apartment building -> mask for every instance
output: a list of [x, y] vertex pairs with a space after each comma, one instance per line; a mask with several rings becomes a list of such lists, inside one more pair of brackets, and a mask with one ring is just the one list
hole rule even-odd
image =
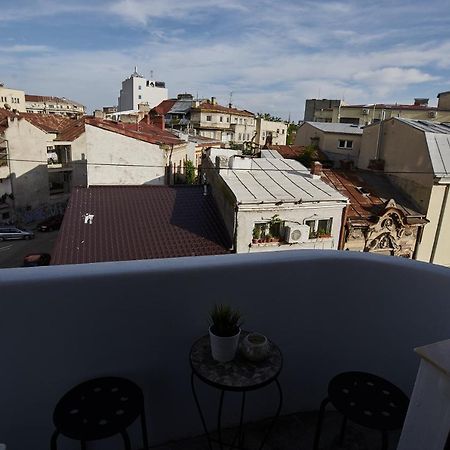
[[312, 122], [303, 122], [298, 128], [295, 141], [295, 145], [304, 146], [312, 146], [327, 156], [328, 159], [338, 168], [342, 163], [356, 163], [359, 154], [363, 129], [357, 125], [336, 123]]
[[24, 91], [15, 89], [8, 88], [2, 83], [0, 83], [0, 108], [6, 108], [11, 110], [15, 110], [21, 112], [26, 112], [25, 95]]
[[235, 108], [230, 105], [226, 107], [218, 104], [216, 98], [212, 97], [212, 99], [194, 103], [190, 111], [190, 123], [195, 132], [201, 136], [213, 139], [218, 139], [223, 143], [227, 144], [234, 143], [239, 144], [252, 141], [256, 133], [256, 116], [252, 113], [248, 111]]
[[287, 130], [288, 126], [284, 122], [274, 121], [267, 120], [261, 117], [256, 117], [256, 136], [254, 140], [255, 143], [261, 146], [274, 145], [286, 145], [287, 134]]
[[348, 201], [345, 197], [322, 181], [319, 176], [312, 173], [297, 161], [284, 159], [272, 151], [264, 152], [262, 158], [252, 158], [240, 155], [235, 151], [224, 149], [213, 148], [208, 151], [204, 166], [207, 179], [230, 237], [234, 245], [235, 253], [246, 253], [308, 249], [338, 249], [341, 232], [342, 215]]
[[381, 103], [363, 104], [357, 104], [349, 105], [340, 100], [333, 100], [321, 99], [323, 100], [310, 99], [306, 100], [305, 107], [305, 120], [309, 121], [318, 122], [346, 123], [358, 125], [366, 125], [395, 117], [417, 120], [424, 120], [438, 122], [446, 122], [450, 121], [450, 91], [437, 94], [438, 102], [436, 107], [429, 106], [429, 98], [415, 98], [413, 104], [385, 104]]
[[175, 174], [182, 172], [185, 160], [195, 161], [195, 144], [183, 140], [151, 123], [126, 124], [90, 117], [84, 117], [77, 120], [57, 115], [24, 113], [18, 114], [0, 108], [0, 206], [1, 220], [19, 220], [25, 222], [44, 216], [52, 205], [65, 205], [74, 186], [166, 184], [172, 182]]
[[394, 185], [401, 189], [404, 195], [408, 197], [413, 204], [416, 210], [425, 215], [429, 223], [423, 230], [417, 250], [417, 259], [428, 262], [450, 266], [450, 212], [449, 200], [450, 178], [450, 126], [446, 124], [440, 124], [429, 121], [415, 120], [400, 118], [391, 119], [365, 127], [361, 144], [361, 149], [358, 165], [361, 169], [375, 170], [386, 174]]
[[46, 114], [54, 114], [61, 115], [73, 118], [78, 118], [83, 116], [86, 111], [85, 106], [79, 103], [64, 97], [45, 96], [25, 94], [26, 111], [31, 113]]
[[126, 112], [138, 111], [139, 107], [139, 104], [146, 104], [150, 109], [158, 105], [163, 101], [168, 99], [168, 91], [163, 81], [155, 81], [152, 75], [149, 80], [137, 72], [137, 67], [135, 67], [134, 72], [122, 82], [122, 87], [119, 94], [117, 112]]

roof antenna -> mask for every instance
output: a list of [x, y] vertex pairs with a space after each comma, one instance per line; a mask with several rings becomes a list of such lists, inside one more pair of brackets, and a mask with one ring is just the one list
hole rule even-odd
[[232, 98], [233, 92], [230, 92], [229, 103], [229, 108], [232, 108]]

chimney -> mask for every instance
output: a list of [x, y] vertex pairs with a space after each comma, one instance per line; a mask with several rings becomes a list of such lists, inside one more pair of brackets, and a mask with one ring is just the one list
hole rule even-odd
[[216, 105], [217, 103], [216, 97], [211, 97], [211, 103], [212, 105]]
[[156, 115], [156, 116], [152, 118], [152, 124], [156, 126], [162, 130], [165, 130], [165, 123], [164, 116], [160, 115]]
[[323, 176], [322, 175], [322, 165], [320, 162], [316, 161], [312, 162], [310, 171], [311, 175], [319, 177]]

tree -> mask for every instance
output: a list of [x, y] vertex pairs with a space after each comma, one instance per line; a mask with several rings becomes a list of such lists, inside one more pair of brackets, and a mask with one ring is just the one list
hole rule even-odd
[[185, 180], [186, 184], [194, 184], [196, 180], [195, 168], [193, 163], [189, 160], [186, 160], [185, 165]]
[[289, 145], [294, 144], [296, 134], [299, 126], [294, 123], [290, 123], [289, 125], [288, 123], [287, 134], [287, 144]]

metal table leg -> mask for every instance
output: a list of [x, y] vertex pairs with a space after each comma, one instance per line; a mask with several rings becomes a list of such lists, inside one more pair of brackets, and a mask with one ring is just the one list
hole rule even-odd
[[192, 372], [191, 375], [191, 388], [196, 405], [199, 413], [204, 431], [208, 441], [208, 444], [209, 450], [213, 450], [211, 439], [210, 435], [207, 428], [205, 419], [196, 393], [194, 379], [194, 372]]
[[263, 439], [259, 448], [261, 450], [262, 450], [263, 447], [275, 424], [275, 423], [279, 417], [281, 411], [283, 400], [283, 396], [280, 383], [279, 382], [277, 378], [275, 381], [278, 391], [279, 397], [279, 401], [277, 410], [275, 415]]

